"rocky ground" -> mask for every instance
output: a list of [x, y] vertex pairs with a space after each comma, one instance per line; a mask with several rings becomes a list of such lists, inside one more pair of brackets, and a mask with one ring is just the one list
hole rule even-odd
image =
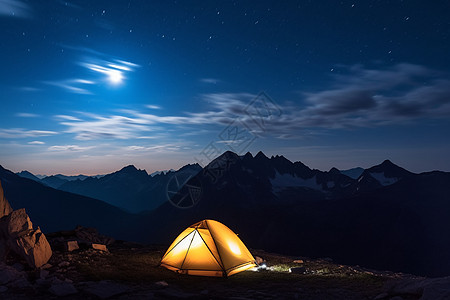
[[48, 263], [39, 269], [33, 269], [18, 257], [10, 255], [5, 263], [0, 264], [0, 299], [55, 299], [61, 297], [68, 299], [243, 299], [387, 299], [395, 300], [422, 299], [450, 299], [450, 278], [429, 279], [396, 273], [371, 271], [358, 267], [353, 267], [336, 264], [329, 259], [310, 259], [302, 257], [288, 257], [251, 249], [252, 253], [266, 265], [265, 269], [261, 268], [257, 271], [246, 271], [227, 278], [216, 278], [181, 275], [157, 266], [166, 248], [159, 246], [147, 246], [114, 240], [98, 235], [95, 230], [80, 229], [73, 231], [47, 235], [53, 250], [53, 256]]

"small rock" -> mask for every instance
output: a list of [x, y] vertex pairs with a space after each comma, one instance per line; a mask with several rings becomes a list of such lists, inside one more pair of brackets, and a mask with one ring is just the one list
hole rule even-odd
[[159, 290], [159, 294], [165, 298], [167, 298], [172, 299], [170, 298], [179, 299], [195, 299], [197, 295], [178, 290], [171, 288], [167, 288], [169, 289]]
[[24, 288], [29, 287], [31, 286], [30, 282], [24, 277], [21, 277], [16, 280], [12, 282], [9, 283], [8, 286], [16, 288], [20, 288], [20, 289]]
[[46, 279], [50, 272], [47, 270], [41, 269], [40, 272], [39, 277], [42, 279]]
[[388, 293], [384, 292], [380, 294], [373, 299], [376, 300], [380, 300], [388, 297], [389, 295]]
[[159, 286], [166, 287], [169, 285], [166, 281], [159, 281], [154, 283]]
[[103, 251], [107, 251], [106, 245], [101, 244], [97, 244], [93, 243], [92, 246], [93, 249]]
[[48, 285], [49, 283], [49, 281], [45, 279], [39, 278], [36, 280], [36, 284], [39, 285]]
[[93, 294], [98, 297], [102, 299], [105, 299], [122, 294], [127, 292], [130, 289], [127, 286], [109, 281], [101, 281], [99, 282], [89, 282], [88, 281], [87, 286], [84, 290], [86, 292]]
[[4, 286], [0, 286], [0, 293], [6, 292], [8, 289], [8, 287]]
[[60, 297], [78, 293], [78, 291], [74, 286], [73, 284], [69, 283], [61, 282], [63, 283], [58, 283], [52, 284], [52, 285], [49, 290], [51, 293], [55, 295]]
[[302, 264], [304, 263], [304, 261], [300, 259], [298, 260], [294, 260], [293, 263]]
[[210, 292], [207, 290], [203, 290], [199, 293], [202, 295], [206, 295]]
[[59, 263], [58, 266], [61, 267], [66, 267], [70, 265], [70, 263], [66, 261], [63, 261]]
[[[390, 300], [405, 300], [400, 296], [396, 296], [389, 299]], [[434, 300], [436, 300], [435, 298]]]
[[14, 268], [6, 265], [0, 264], [0, 285], [8, 284], [9, 283], [17, 280], [23, 277], [25, 277], [24, 276], [23, 272], [20, 272], [18, 271]]
[[11, 266], [18, 271], [22, 271], [24, 270], [24, 266], [20, 263], [15, 263]]
[[304, 267], [294, 267], [289, 269], [291, 273], [298, 274], [305, 274], [306, 272], [306, 268]]
[[76, 240], [74, 241], [67, 241], [65, 244], [65, 250], [70, 252], [76, 250], [80, 249], [79, 248], [78, 242]]

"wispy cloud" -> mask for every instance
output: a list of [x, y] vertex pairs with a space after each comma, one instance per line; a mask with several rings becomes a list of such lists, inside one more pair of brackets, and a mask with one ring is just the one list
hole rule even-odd
[[54, 117], [58, 120], [75, 121], [82, 121], [78, 118], [73, 116], [65, 115], [55, 115]]
[[55, 135], [58, 133], [53, 131], [37, 130], [28, 130], [19, 128], [15, 128], [13, 129], [0, 129], [0, 138], [19, 138], [38, 137]]
[[216, 84], [220, 82], [221, 80], [214, 78], [201, 78], [199, 81], [203, 83], [212, 84]]
[[12, 17], [27, 18], [31, 17], [31, 8], [28, 4], [23, 1], [17, 0], [0, 0], [0, 15], [8, 16]]
[[44, 145], [45, 143], [46, 142], [38, 141], [32, 141], [28, 142], [28, 144], [33, 145]]
[[58, 87], [63, 89], [69, 92], [77, 94], [91, 95], [93, 93], [92, 92], [88, 90], [88, 86], [86, 85], [90, 85], [94, 84], [94, 82], [89, 80], [79, 79], [67, 79], [69, 80], [55, 81], [49, 81], [43, 82], [46, 84]]
[[[205, 110], [197, 112], [187, 112], [175, 115], [164, 115], [136, 110], [120, 110], [117, 114], [109, 115], [81, 114], [63, 117], [60, 124], [67, 127], [66, 132], [75, 134], [78, 140], [89, 140], [105, 138], [122, 139], [145, 138], [161, 130], [168, 130], [165, 125], [182, 126], [188, 135], [191, 128], [194, 133], [200, 126], [209, 125], [227, 126], [237, 121], [255, 135], [269, 135], [283, 139], [291, 139], [322, 132], [323, 130], [381, 126], [389, 124], [402, 124], [406, 122], [414, 122], [420, 119], [437, 119], [450, 117], [450, 80], [447, 75], [421, 66], [408, 64], [400, 64], [384, 69], [369, 69], [358, 65], [345, 68], [345, 75], [336, 76], [330, 88], [311, 93], [303, 92], [299, 104], [276, 104], [271, 100], [255, 101], [260, 96], [248, 93], [216, 93], [202, 95]], [[146, 108], [156, 108], [151, 105]]]
[[146, 107], [150, 109], [154, 109], [157, 110], [162, 109], [162, 107], [158, 105], [146, 105]]
[[17, 113], [16, 115], [17, 117], [30, 118], [35, 118], [40, 117], [40, 115], [31, 113]]
[[123, 150], [134, 151], [141, 151], [139, 152], [148, 151], [156, 152], [175, 151], [179, 151], [183, 149], [183, 145], [171, 144], [159, 144], [161, 145], [143, 146], [138, 146], [134, 145], [132, 146], [128, 146]]
[[93, 148], [95, 148], [91, 146], [89, 147], [84, 147], [76, 145], [56, 145], [48, 148], [49, 151], [70, 151], [75, 152], [88, 150]]
[[132, 62], [116, 59], [104, 59], [96, 57], [89, 57], [80, 62], [80, 65], [95, 73], [100, 73], [103, 77], [99, 79], [106, 82], [110, 84], [116, 85], [121, 83], [127, 78], [126, 74], [135, 70], [140, 66]]
[[65, 131], [68, 133], [73, 133], [76, 135], [76, 139], [81, 140], [108, 139], [125, 139], [138, 138], [140, 135], [153, 130], [149, 127], [145, 125], [148, 123], [143, 120], [135, 119], [125, 116], [120, 116], [116, 115], [112, 116], [89, 115], [89, 119], [73, 118], [73, 120], [67, 121], [63, 121], [59, 123], [69, 128]]
[[90, 95], [94, 94], [92, 86], [101, 84], [118, 85], [122, 83], [128, 78], [128, 74], [135, 71], [140, 65], [126, 60], [117, 58], [107, 54], [89, 48], [77, 46], [73, 46], [62, 44], [58, 44], [63, 48], [78, 54], [80, 58], [74, 63], [79, 67], [86, 72], [79, 72], [81, 78], [50, 80], [43, 83], [59, 87], [71, 93]]

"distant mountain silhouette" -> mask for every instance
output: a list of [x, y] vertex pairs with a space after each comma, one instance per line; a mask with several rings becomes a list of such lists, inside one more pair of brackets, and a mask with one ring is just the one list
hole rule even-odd
[[36, 176], [31, 173], [31, 172], [25, 170], [23, 171], [22, 171], [16, 174], [21, 177], [30, 179], [35, 181], [40, 182], [40, 179]]
[[166, 226], [153, 230], [149, 237], [152, 242], [169, 243], [182, 227], [203, 218], [216, 219], [230, 226], [250, 247], [294, 255], [303, 255], [315, 257], [330, 257], [342, 263], [358, 264], [370, 267], [433, 276], [450, 275], [450, 217], [450, 173], [434, 172], [415, 174], [407, 171], [387, 161], [366, 170], [355, 180], [332, 168], [329, 172], [310, 169], [300, 162], [293, 163], [281, 156], [268, 158], [262, 152], [253, 157], [250, 153], [240, 157], [231, 152], [226, 152], [215, 160], [183, 187], [173, 199], [174, 203], [189, 193], [189, 186], [200, 184], [202, 189], [201, 198], [192, 209], [178, 209], [169, 203], [165, 203], [153, 212], [149, 213], [145, 227], [152, 228], [170, 218]]
[[361, 175], [364, 170], [364, 169], [360, 167], [356, 167], [354, 168], [353, 168], [345, 170], [340, 170], [341, 173], [351, 178], [356, 179]]
[[138, 170], [135, 166], [131, 165], [125, 167], [118, 171], [99, 178], [89, 177], [83, 180], [78, 180], [68, 181], [57, 187], [62, 190], [98, 199], [131, 212], [136, 213], [155, 209], [167, 200], [167, 183], [171, 177], [179, 172], [188, 173], [194, 175], [201, 171], [201, 167], [197, 164], [185, 166], [178, 171], [162, 173], [152, 176], [147, 174], [146, 170]]
[[[349, 174], [334, 168], [327, 171], [312, 169], [300, 162], [292, 162], [282, 156], [268, 157], [261, 152], [254, 156], [250, 153], [240, 156], [232, 152], [226, 152], [202, 169], [197, 165], [188, 165], [177, 171], [152, 177], [142, 170], [129, 166], [100, 178], [90, 178], [68, 182], [60, 187], [79, 193], [91, 193], [90, 197], [101, 198], [123, 207], [125, 202], [129, 210], [140, 211], [145, 207], [155, 208], [133, 216], [97, 200], [57, 191], [34, 182], [11, 174], [4, 170], [0, 173], [6, 180], [3, 185], [12, 205], [22, 203], [24, 207], [30, 206], [30, 214], [35, 213], [41, 218], [39, 222], [51, 228], [62, 228], [80, 218], [80, 223], [88, 221], [103, 232], [141, 242], [169, 244], [179, 233], [180, 229], [206, 218], [215, 219], [226, 224], [250, 247], [287, 254], [315, 257], [330, 257], [338, 262], [394, 271], [400, 271], [429, 276], [445, 276], [450, 274], [450, 173], [436, 171], [417, 174], [408, 171], [387, 160], [378, 165]], [[174, 178], [182, 183], [167, 202], [168, 187]], [[189, 174], [186, 181], [178, 180], [184, 170]], [[48, 212], [45, 207], [52, 207]]]
[[72, 229], [79, 225], [94, 227], [104, 234], [108, 234], [117, 238], [125, 238], [133, 240], [137, 238], [132, 229], [135, 225], [136, 216], [129, 214], [118, 208], [98, 200], [75, 194], [53, 189], [35, 181], [30, 179], [21, 177], [8, 170], [0, 166], [0, 180], [4, 190], [5, 196], [9, 201], [13, 209], [25, 208], [28, 214], [36, 224], [39, 224], [43, 232], [48, 232]]

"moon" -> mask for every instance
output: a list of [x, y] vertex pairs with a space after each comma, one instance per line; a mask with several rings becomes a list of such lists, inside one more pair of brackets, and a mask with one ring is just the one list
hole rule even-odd
[[124, 77], [123, 76], [121, 71], [117, 70], [108, 70], [107, 75], [108, 73], [108, 81], [113, 85], [117, 85], [123, 82]]

